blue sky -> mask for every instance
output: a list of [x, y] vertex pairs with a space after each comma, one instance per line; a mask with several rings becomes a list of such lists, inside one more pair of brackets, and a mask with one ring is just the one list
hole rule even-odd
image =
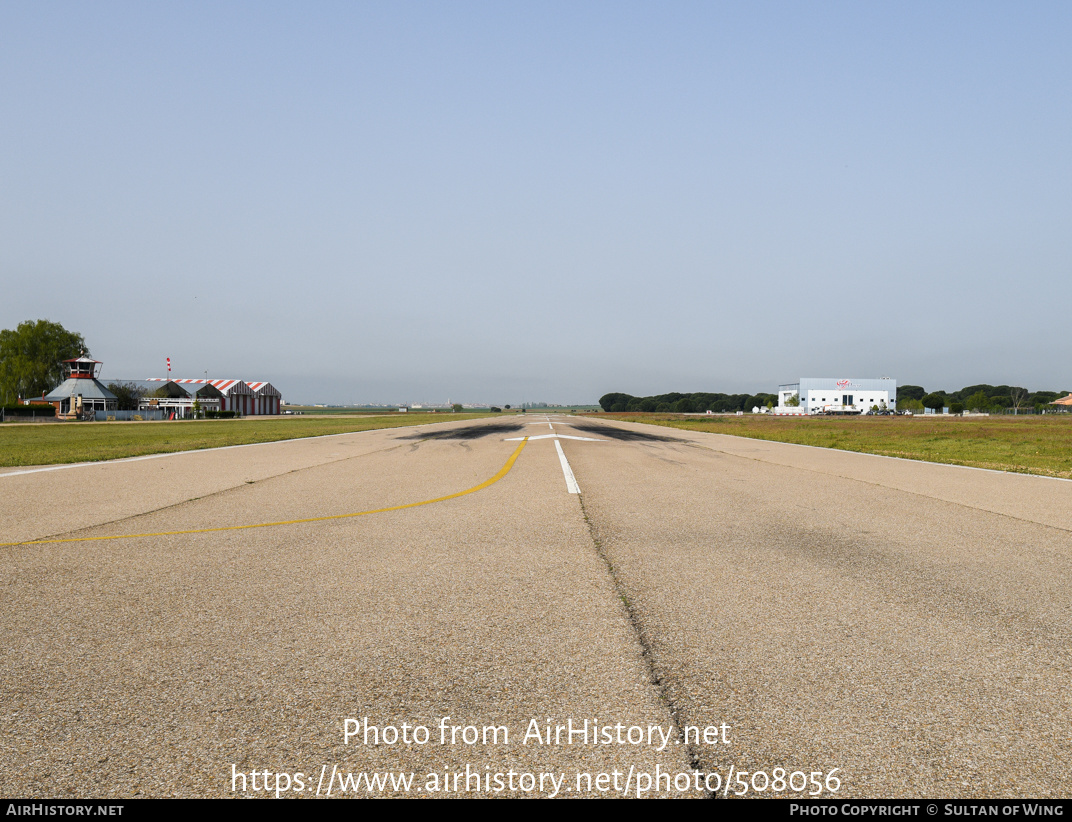
[[948, 390], [981, 381], [1070, 389], [1072, 262], [1072, 7], [1064, 3], [312, 3], [0, 3], [0, 328], [44, 317], [84, 334], [108, 378], [160, 376], [169, 355], [178, 375], [268, 379], [293, 401], [593, 401], [605, 392], [760, 391], [805, 376], [882, 376]]

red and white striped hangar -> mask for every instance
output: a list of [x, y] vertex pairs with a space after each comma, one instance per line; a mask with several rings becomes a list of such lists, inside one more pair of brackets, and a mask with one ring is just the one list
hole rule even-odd
[[254, 415], [275, 415], [280, 414], [281, 394], [274, 386], [267, 382], [249, 382], [248, 386], [253, 392], [253, 409], [250, 413]]
[[179, 384], [211, 384], [223, 395], [221, 411], [235, 411], [242, 416], [267, 415], [277, 415], [281, 413], [281, 393], [268, 382], [248, 382], [232, 379], [184, 379], [148, 378], [154, 382], [173, 382]]

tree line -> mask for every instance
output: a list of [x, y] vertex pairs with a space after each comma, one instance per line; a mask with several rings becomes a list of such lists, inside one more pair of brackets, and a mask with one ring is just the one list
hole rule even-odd
[[608, 393], [598, 400], [603, 411], [614, 412], [670, 412], [674, 413], [721, 412], [751, 411], [753, 407], [764, 407], [777, 403], [778, 395], [765, 393], [753, 394], [730, 394], [701, 392], [689, 394], [673, 393], [644, 397], [636, 397], [623, 393]]
[[1027, 410], [1041, 410], [1054, 401], [1072, 392], [1043, 390], [1032, 392], [1021, 386], [976, 384], [951, 392], [937, 390], [929, 392], [920, 385], [900, 385], [897, 390], [897, 409], [917, 411], [926, 408], [936, 409], [949, 408], [955, 413], [962, 411], [978, 412], [1001, 411], [1008, 409]]
[[[902, 410], [914, 410], [950, 408], [955, 414], [964, 411], [985, 411], [1012, 409], [1040, 409], [1072, 391], [1031, 391], [1019, 386], [979, 384], [969, 386], [953, 392], [941, 390], [929, 392], [920, 385], [900, 385], [897, 390], [897, 409]], [[607, 412], [648, 412], [679, 413], [751, 411], [755, 407], [769, 407], [778, 403], [777, 394], [732, 394], [699, 392], [690, 394], [672, 393], [643, 397], [637, 397], [624, 393], [608, 393], [599, 399], [600, 407]]]

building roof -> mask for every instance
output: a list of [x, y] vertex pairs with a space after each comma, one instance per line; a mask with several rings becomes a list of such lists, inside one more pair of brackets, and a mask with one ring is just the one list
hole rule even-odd
[[1069, 394], [1068, 396], [1054, 400], [1051, 404], [1061, 405], [1068, 406], [1072, 406], [1072, 394]]
[[82, 395], [84, 399], [92, 399], [117, 400], [116, 396], [109, 391], [99, 380], [87, 378], [69, 378], [44, 397], [47, 402], [55, 402], [64, 400], [76, 395]]
[[248, 382], [247, 384], [257, 396], [281, 396], [281, 393], [273, 386], [267, 382]]
[[204, 398], [219, 398], [223, 395], [214, 385], [202, 383], [191, 383], [181, 384], [177, 381], [139, 380], [112, 381], [134, 386], [145, 391], [147, 397], [163, 397], [180, 398], [198, 396]]
[[244, 381], [235, 379], [214, 379], [210, 380], [189, 378], [177, 378], [169, 380], [165, 378], [148, 378], [148, 382], [173, 382], [181, 385], [210, 384], [224, 394], [252, 394], [253, 392]]
[[151, 392], [157, 390], [161, 387], [159, 383], [145, 380], [131, 379], [109, 379], [108, 384], [127, 385], [131, 385], [137, 388]]

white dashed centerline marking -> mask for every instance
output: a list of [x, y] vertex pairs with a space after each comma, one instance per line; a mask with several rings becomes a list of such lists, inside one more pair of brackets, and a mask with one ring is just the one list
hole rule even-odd
[[554, 443], [557, 450], [566, 483], [568, 492], [572, 494], [579, 494], [580, 490], [571, 468], [558, 439], [555, 439]]

